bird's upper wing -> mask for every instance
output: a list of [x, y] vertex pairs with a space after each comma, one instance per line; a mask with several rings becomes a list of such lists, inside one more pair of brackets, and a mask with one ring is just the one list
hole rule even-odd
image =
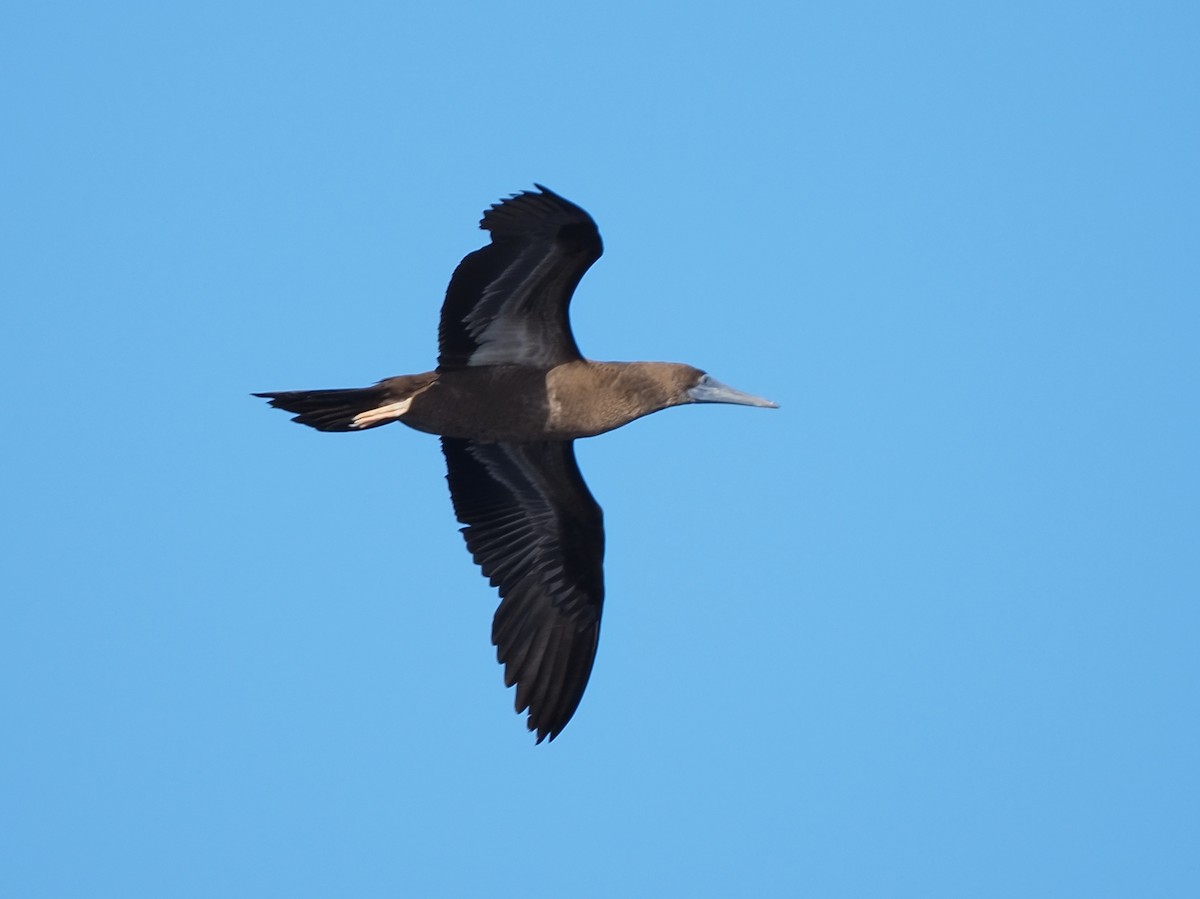
[[573, 716], [589, 679], [598, 640], [603, 598], [603, 518], [576, 465], [572, 442], [488, 443], [443, 437], [442, 441], [454, 507], [470, 552], [502, 597], [493, 621], [493, 639], [508, 687], [516, 684], [516, 711], [528, 710], [528, 728], [537, 732], [538, 741], [556, 736]]
[[491, 233], [491, 243], [465, 257], [452, 276], [442, 309], [439, 331], [439, 369], [486, 365], [509, 364], [548, 368], [582, 358], [569, 327], [568, 304], [583, 274], [602, 255], [602, 243], [594, 220], [582, 209], [538, 184], [538, 193], [523, 191], [489, 208], [479, 226]]

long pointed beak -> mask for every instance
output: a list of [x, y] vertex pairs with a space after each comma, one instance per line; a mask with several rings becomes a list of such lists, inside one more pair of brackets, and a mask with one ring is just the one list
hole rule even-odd
[[779, 408], [778, 404], [766, 399], [737, 390], [707, 375], [698, 384], [686, 391], [694, 402], [720, 403], [735, 404], [768, 408]]

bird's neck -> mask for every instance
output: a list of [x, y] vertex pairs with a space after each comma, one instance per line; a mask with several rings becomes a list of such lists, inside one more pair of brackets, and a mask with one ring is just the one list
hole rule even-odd
[[551, 371], [547, 378], [551, 428], [555, 431], [575, 437], [592, 436], [614, 429], [646, 415], [677, 404], [676, 391], [665, 370], [671, 366], [666, 363], [630, 362], [600, 362], [583, 361], [564, 364]]

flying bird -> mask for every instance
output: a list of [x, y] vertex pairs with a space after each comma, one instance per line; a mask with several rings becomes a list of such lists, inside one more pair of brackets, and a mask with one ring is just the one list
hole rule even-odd
[[568, 307], [577, 284], [604, 249], [597, 227], [587, 212], [539, 184], [490, 207], [479, 226], [490, 233], [490, 243], [464, 257], [452, 276], [441, 311], [438, 364], [434, 371], [388, 378], [366, 388], [257, 393], [276, 407], [296, 414], [292, 420], [325, 432], [363, 431], [395, 422], [441, 437], [453, 507], [470, 553], [501, 598], [493, 619], [492, 636], [507, 687], [516, 686], [515, 706], [539, 742], [557, 737], [576, 712], [594, 664], [602, 614], [604, 534], [602, 512], [577, 467], [573, 441], [598, 435], [665, 408], [692, 403], [724, 403], [777, 408], [774, 402], [733, 389], [690, 365], [658, 362], [598, 362], [583, 358], [570, 329]]

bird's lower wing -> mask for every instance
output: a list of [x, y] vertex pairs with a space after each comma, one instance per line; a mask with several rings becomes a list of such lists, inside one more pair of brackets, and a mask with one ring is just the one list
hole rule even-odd
[[572, 442], [488, 443], [442, 437], [453, 504], [470, 553], [502, 598], [493, 621], [493, 638], [508, 686], [517, 685], [516, 710], [528, 712], [528, 728], [537, 732], [538, 742], [558, 735], [574, 714], [587, 684], [594, 661], [602, 611], [604, 534], [602, 513], [583, 480], [575, 460]]

